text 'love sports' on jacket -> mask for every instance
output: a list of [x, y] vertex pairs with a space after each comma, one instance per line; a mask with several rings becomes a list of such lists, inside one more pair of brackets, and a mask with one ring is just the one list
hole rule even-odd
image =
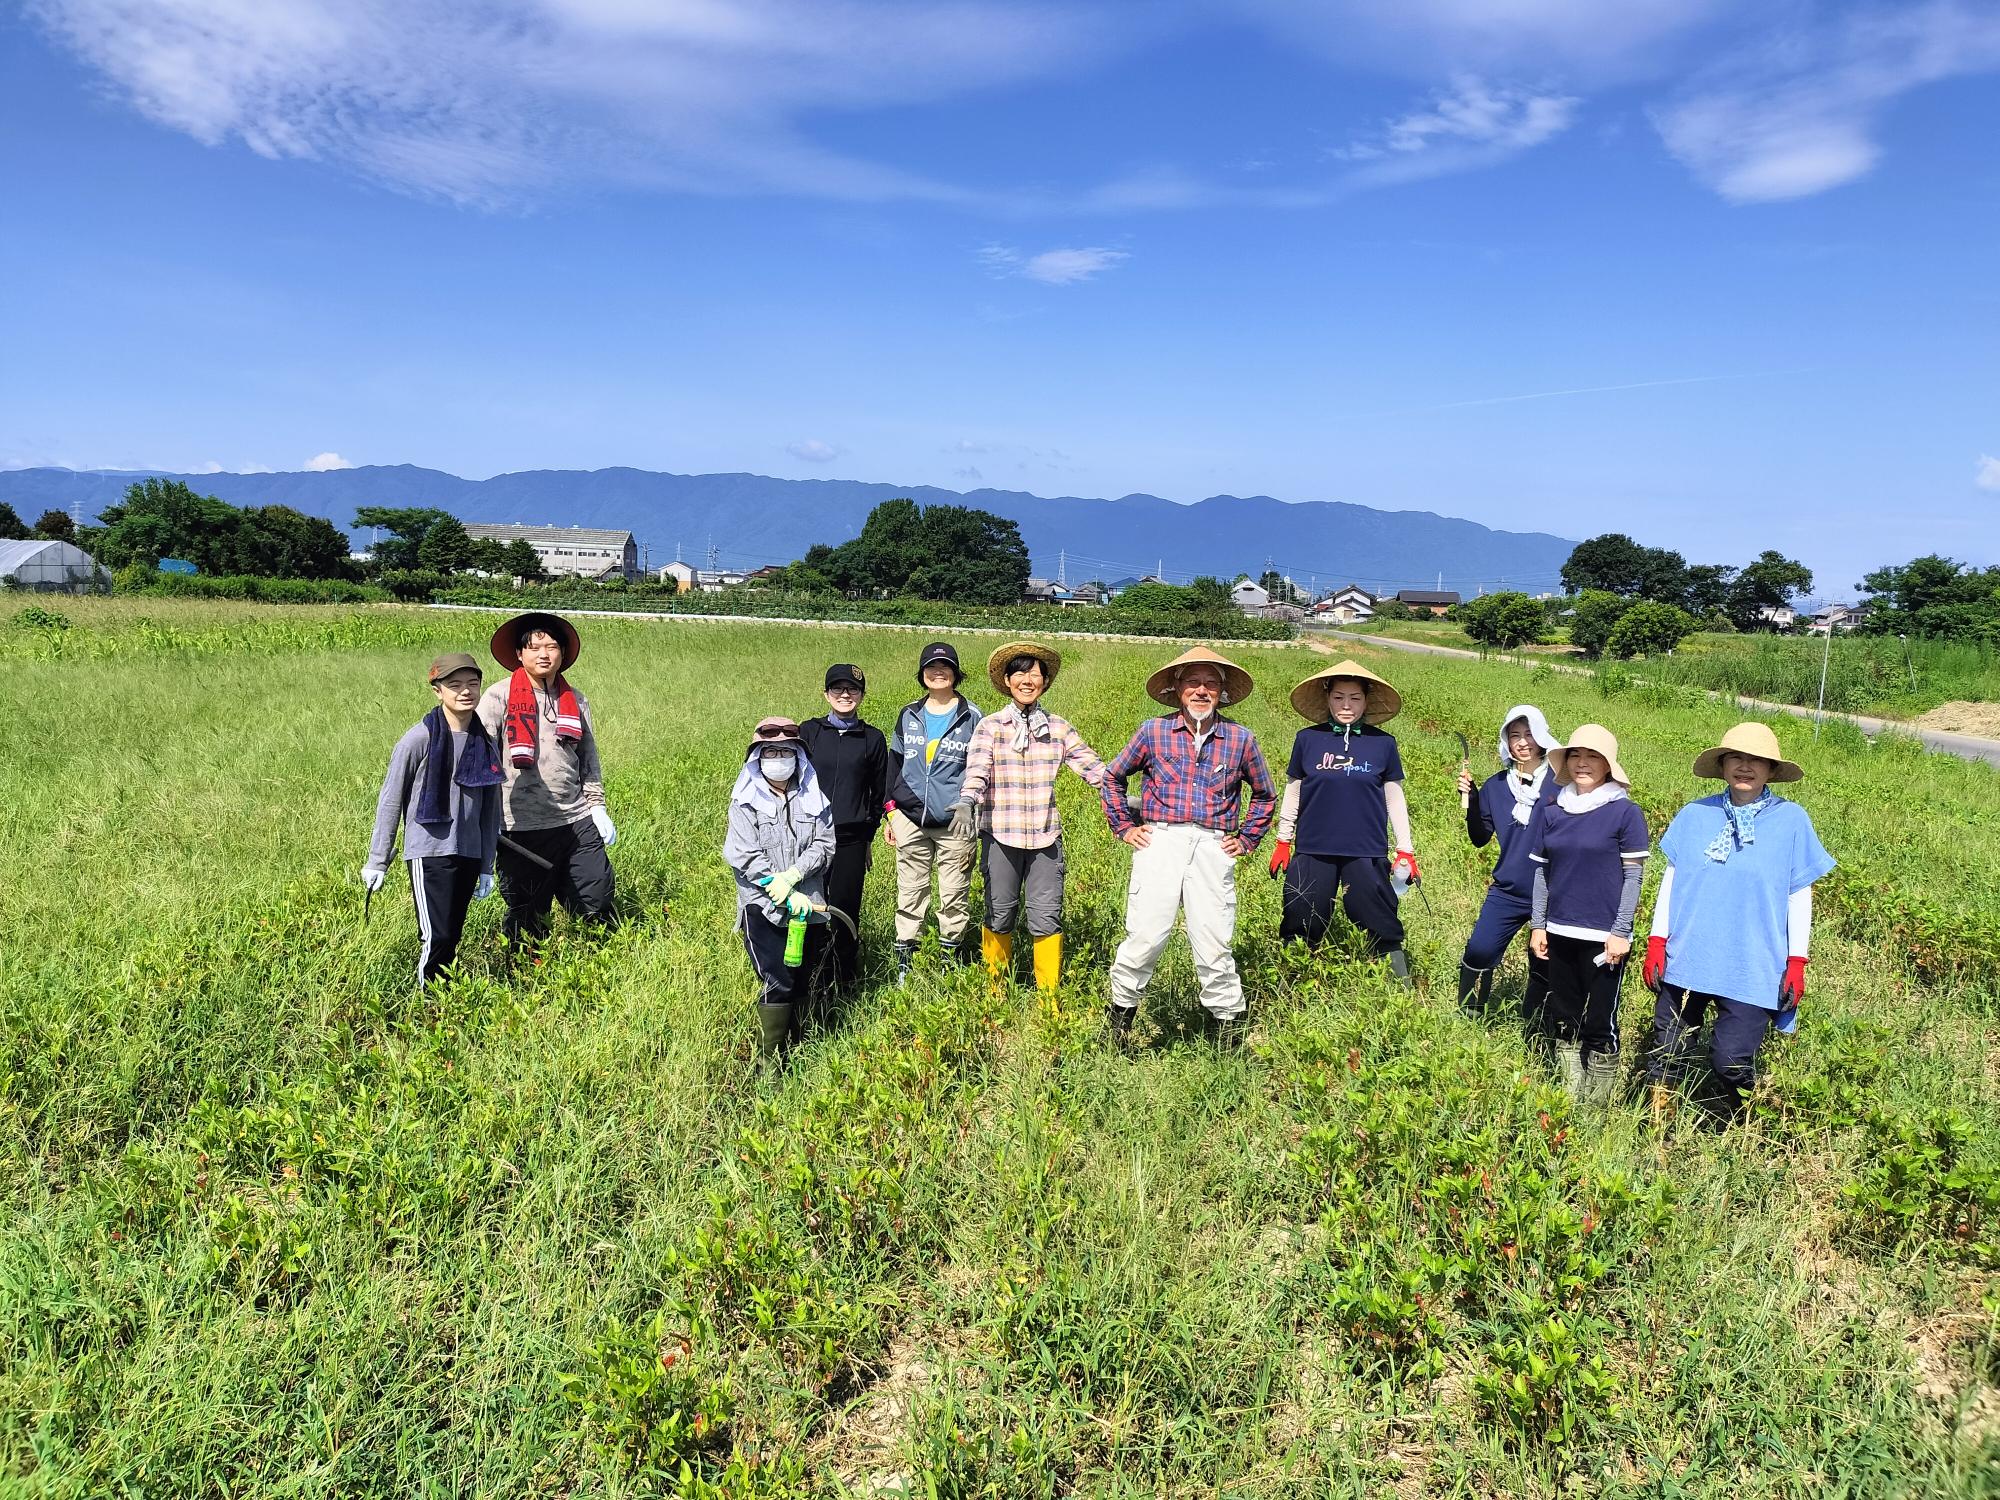
[[[795, 889], [817, 907], [825, 906], [824, 874], [835, 853], [835, 839], [830, 806], [807, 757], [800, 755], [794, 783], [782, 791], [772, 787], [759, 768], [759, 752], [753, 749], [731, 792], [723, 857], [736, 875], [739, 919], [744, 911], [756, 912], [774, 925], [788, 921], [784, 906], [773, 902], [757, 881], [796, 867], [802, 876]], [[824, 913], [816, 912], [810, 920], [825, 922]]]
[[906, 818], [923, 828], [949, 825], [953, 808], [961, 797], [973, 735], [984, 715], [978, 707], [959, 694], [940, 733], [933, 735], [927, 718], [928, 698], [919, 698], [899, 711], [890, 745], [892, 759], [889, 798]]

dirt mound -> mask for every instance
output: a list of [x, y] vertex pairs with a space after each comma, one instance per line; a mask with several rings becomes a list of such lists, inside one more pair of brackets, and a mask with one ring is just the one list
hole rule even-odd
[[1969, 734], [1990, 737], [2000, 737], [2000, 703], [1964, 701], [1945, 702], [1912, 721], [1919, 727], [1940, 732]]

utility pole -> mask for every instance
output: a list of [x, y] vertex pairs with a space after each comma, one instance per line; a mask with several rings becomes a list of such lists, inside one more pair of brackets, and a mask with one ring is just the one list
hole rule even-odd
[[1059, 563], [1057, 583], [1059, 587], [1066, 587], [1066, 549], [1061, 549], [1059, 553]]

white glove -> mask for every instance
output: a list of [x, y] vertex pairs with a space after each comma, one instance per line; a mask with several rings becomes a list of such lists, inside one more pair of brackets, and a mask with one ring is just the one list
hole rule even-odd
[[485, 899], [493, 894], [495, 887], [495, 877], [489, 873], [478, 876], [473, 895], [473, 899], [478, 900]]
[[608, 848], [615, 844], [617, 837], [616, 829], [606, 809], [601, 806], [591, 808], [591, 817], [605, 847]]
[[785, 904], [787, 897], [803, 878], [801, 872], [795, 867], [777, 873], [771, 877], [767, 884], [767, 892], [774, 903]]
[[361, 881], [365, 889], [370, 892], [380, 891], [386, 880], [387, 872], [386, 867], [370, 865], [363, 868], [361, 872]]

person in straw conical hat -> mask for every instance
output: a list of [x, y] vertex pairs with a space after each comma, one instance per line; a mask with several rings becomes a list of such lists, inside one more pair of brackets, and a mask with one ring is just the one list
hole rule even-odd
[[1619, 761], [1617, 737], [1602, 725], [1584, 724], [1547, 756], [1558, 790], [1556, 799], [1535, 808], [1529, 827], [1529, 857], [1535, 868], [1531, 899], [1531, 951], [1548, 964], [1550, 989], [1544, 1012], [1545, 1027], [1565, 1088], [1588, 1103], [1609, 1104], [1619, 1076], [1619, 992], [1651, 839], [1643, 814], [1629, 795], [1629, 778]]
[[1366, 934], [1372, 955], [1386, 958], [1400, 983], [1410, 982], [1404, 937], [1387, 849], [1393, 840], [1393, 868], [1409, 883], [1421, 879], [1413, 850], [1398, 742], [1381, 725], [1401, 711], [1401, 695], [1386, 681], [1350, 659], [1310, 675], [1293, 689], [1290, 702], [1309, 725], [1294, 737], [1269, 873], [1284, 879], [1280, 937], [1317, 947], [1331, 926], [1336, 898], [1341, 899], [1348, 919]]
[[1044, 644], [1019, 640], [1002, 644], [989, 656], [988, 679], [1009, 698], [1006, 707], [982, 719], [973, 732], [963, 784], [951, 825], [955, 834], [969, 838], [979, 829], [981, 808], [986, 812], [979, 845], [986, 906], [982, 931], [982, 956], [990, 976], [997, 981], [1013, 971], [1016, 932], [1024, 925], [1031, 941], [1035, 984], [1052, 1005], [1060, 981], [1065, 860], [1053, 785], [1065, 765], [1094, 788], [1103, 781], [1103, 762], [1068, 721], [1049, 712], [1041, 701], [1062, 666], [1061, 654]]
[[1695, 776], [1723, 781], [1725, 790], [1689, 803], [1675, 816], [1660, 844], [1666, 867], [1659, 886], [1641, 977], [1656, 994], [1654, 1045], [1644, 1060], [1656, 1118], [1671, 1105], [1671, 1087], [1692, 1072], [1692, 1055], [1705, 1015], [1714, 1014], [1709, 1073], [1713, 1085], [1703, 1100], [1711, 1120], [1722, 1124], [1741, 1115], [1755, 1080], [1754, 1060], [1774, 1021], [1782, 1032], [1793, 1031], [1803, 996], [1812, 916], [1811, 885], [1835, 867], [1802, 806], [1774, 794], [1769, 787], [1803, 780], [1803, 769], [1783, 756], [1775, 733], [1766, 723], [1739, 723], [1694, 760]]
[[[1255, 849], [1272, 820], [1277, 796], [1267, 764], [1250, 730], [1220, 714], [1223, 707], [1244, 702], [1254, 689], [1249, 672], [1204, 646], [1195, 646], [1149, 676], [1145, 691], [1171, 711], [1145, 722], [1106, 769], [1101, 798], [1110, 827], [1133, 851], [1127, 902], [1127, 933], [1112, 962], [1107, 1020], [1115, 1041], [1128, 1040], [1134, 1015], [1178, 916], [1184, 915], [1204, 1005], [1226, 1045], [1240, 1040], [1246, 1007], [1232, 951], [1236, 909], [1235, 860]], [[1135, 772], [1144, 774], [1138, 819], [1127, 800], [1129, 779]]]
[[[1468, 838], [1476, 849], [1498, 840], [1499, 854], [1476, 923], [1462, 954], [1458, 987], [1458, 1002], [1469, 1014], [1480, 1015], [1488, 1009], [1493, 974], [1517, 933], [1528, 924], [1531, 912], [1534, 867], [1529, 858], [1529, 824], [1538, 805], [1553, 800], [1559, 791], [1547, 764], [1545, 753], [1559, 745], [1539, 707], [1523, 703], [1506, 711], [1496, 743], [1501, 769], [1477, 785], [1469, 769], [1461, 769], [1459, 780]], [[1540, 1033], [1542, 1008], [1547, 991], [1547, 962], [1530, 953], [1521, 1010], [1523, 1022], [1532, 1033]]]

